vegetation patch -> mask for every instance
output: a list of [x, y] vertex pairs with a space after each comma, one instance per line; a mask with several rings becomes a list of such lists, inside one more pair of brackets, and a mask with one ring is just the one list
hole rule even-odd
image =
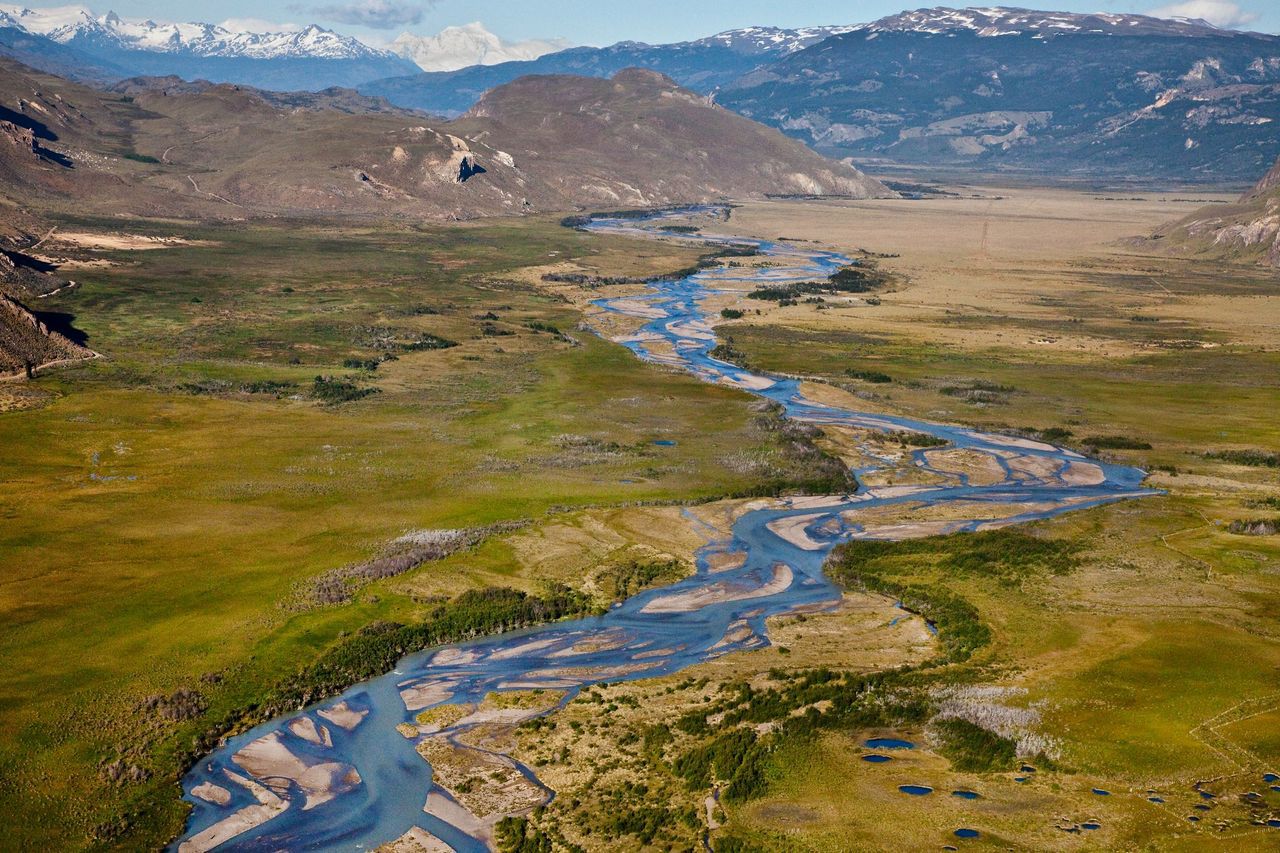
[[1249, 449], [1244, 450], [1232, 450], [1210, 451], [1203, 454], [1204, 458], [1214, 460], [1226, 462], [1231, 464], [1254, 467], [1280, 468], [1280, 453]]
[[1237, 520], [1231, 522], [1227, 528], [1230, 533], [1238, 535], [1257, 536], [1271, 536], [1280, 533], [1280, 518]]
[[933, 721], [930, 726], [940, 740], [939, 752], [950, 760], [954, 769], [961, 772], [995, 772], [1013, 769], [1017, 758], [1015, 742], [964, 719], [948, 718]]
[[904, 446], [926, 448], [939, 447], [949, 444], [947, 440], [939, 437], [915, 431], [901, 430], [886, 432], [885, 438]]
[[880, 371], [855, 368], [849, 368], [844, 371], [845, 376], [874, 384], [887, 384], [893, 381], [892, 377], [888, 374]]
[[314, 380], [311, 390], [311, 396], [315, 399], [330, 405], [356, 401], [381, 392], [379, 388], [366, 386], [360, 386], [349, 380], [329, 376], [317, 375]]
[[1085, 438], [1082, 442], [1087, 446], [1100, 449], [1147, 450], [1152, 450], [1152, 445], [1148, 442], [1123, 435], [1104, 435]]

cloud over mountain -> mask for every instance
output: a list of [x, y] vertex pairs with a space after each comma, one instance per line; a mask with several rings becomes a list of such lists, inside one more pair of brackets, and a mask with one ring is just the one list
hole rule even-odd
[[1204, 20], [1218, 27], [1235, 28], [1250, 24], [1259, 19], [1260, 15], [1244, 9], [1239, 5], [1229, 0], [1186, 0], [1186, 2], [1171, 4], [1152, 10], [1149, 14], [1158, 17], [1173, 17]]
[[376, 29], [391, 29], [402, 26], [415, 25], [421, 22], [424, 14], [434, 3], [420, 0], [356, 0], [356, 2], [325, 5], [312, 7], [306, 10], [324, 19], [353, 25], [364, 26]]

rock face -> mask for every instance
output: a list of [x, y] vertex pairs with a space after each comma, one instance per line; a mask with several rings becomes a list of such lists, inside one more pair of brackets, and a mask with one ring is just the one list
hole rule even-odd
[[490, 92], [470, 114], [454, 122], [438, 121], [345, 91], [295, 97], [227, 84], [185, 83], [169, 79], [125, 81], [116, 92], [92, 89], [0, 60], [0, 104], [14, 104], [0, 118], [11, 123], [10, 143], [0, 141], [0, 200], [12, 187], [22, 190], [13, 200], [38, 199], [88, 212], [239, 218], [273, 214], [367, 214], [451, 218], [572, 210], [599, 205], [646, 205], [777, 194], [887, 195], [886, 187], [848, 165], [828, 160], [780, 133], [727, 111], [659, 74], [634, 69], [607, 80], [563, 76], [526, 78]]
[[1148, 245], [1178, 254], [1208, 257], [1237, 262], [1256, 263], [1280, 269], [1280, 159], [1266, 175], [1234, 204], [1208, 206], [1163, 229], [1152, 237]]

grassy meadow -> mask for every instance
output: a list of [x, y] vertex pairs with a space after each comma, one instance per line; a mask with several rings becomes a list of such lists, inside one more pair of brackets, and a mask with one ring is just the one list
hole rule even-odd
[[[244, 703], [347, 633], [378, 620], [417, 620], [441, 597], [493, 584], [537, 592], [564, 573], [528, 571], [531, 558], [495, 541], [431, 570], [430, 593], [382, 582], [341, 607], [297, 607], [298, 590], [323, 571], [367, 559], [404, 531], [540, 518], [580, 506], [697, 499], [752, 489], [757, 476], [735, 460], [743, 451], [770, 458], [769, 438], [753, 427], [749, 398], [637, 362], [626, 350], [578, 329], [574, 309], [508, 277], [513, 270], [563, 259], [611, 274], [646, 275], [688, 266], [696, 252], [649, 243], [591, 238], [548, 221], [421, 228], [371, 223], [365, 228], [304, 222], [202, 228], [175, 222], [70, 221], [62, 229], [177, 236], [193, 242], [158, 250], [93, 252], [101, 264], [69, 272], [81, 285], [40, 307], [68, 313], [103, 359], [78, 370], [50, 374], [10, 395], [11, 410], [0, 414], [0, 612], [0, 657], [0, 821], [33, 847], [68, 849], [122, 836], [144, 846], [169, 839], [182, 822], [171, 754], [191, 732], [141, 708], [145, 698], [198, 688], [213, 714]], [[117, 758], [137, 767], [146, 780], [115, 784], [102, 770]], [[318, 400], [317, 376], [330, 377], [349, 402]]]

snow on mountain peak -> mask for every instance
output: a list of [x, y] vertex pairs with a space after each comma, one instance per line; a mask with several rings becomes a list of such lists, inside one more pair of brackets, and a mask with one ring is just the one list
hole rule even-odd
[[854, 31], [855, 26], [826, 26], [791, 29], [761, 26], [755, 26], [722, 32], [693, 43], [704, 45], [720, 45], [745, 53], [789, 55], [833, 36]]
[[64, 44], [79, 41], [103, 43], [122, 49], [169, 53], [187, 53], [203, 57], [237, 57], [255, 59], [298, 57], [341, 59], [387, 58], [392, 54], [313, 24], [301, 30], [269, 32], [239, 31], [208, 23], [172, 23], [122, 18], [112, 11], [98, 17], [83, 5], [35, 9], [0, 4], [0, 21]]
[[934, 7], [899, 13], [852, 29], [872, 34], [902, 32], [941, 34], [968, 30], [983, 38], [1033, 33], [1041, 37], [1071, 34], [1200, 36], [1224, 32], [1205, 21], [1180, 18], [1162, 18], [1132, 14], [1046, 12], [1013, 7], [974, 7], [964, 8]]
[[475, 65], [493, 65], [506, 62], [531, 60], [569, 47], [570, 43], [562, 39], [535, 39], [517, 42], [509, 42], [487, 30], [481, 22], [474, 22], [466, 25], [451, 26], [432, 36], [420, 36], [406, 32], [397, 37], [390, 46], [393, 52], [414, 62], [425, 71], [449, 71]]

